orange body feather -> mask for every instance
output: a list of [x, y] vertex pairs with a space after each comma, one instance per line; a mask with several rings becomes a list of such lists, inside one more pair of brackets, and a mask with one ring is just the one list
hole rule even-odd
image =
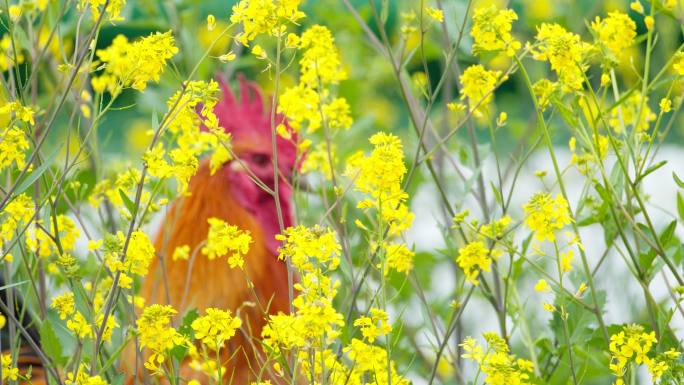
[[[255, 349], [249, 336], [260, 337], [267, 315], [279, 312], [288, 312], [289, 306], [287, 272], [285, 263], [278, 260], [265, 245], [263, 232], [256, 219], [234, 199], [229, 180], [218, 174], [211, 176], [206, 159], [200, 166], [197, 175], [192, 178], [189, 185], [190, 196], [179, 199], [173, 204], [162, 225], [156, 240], [157, 259], [153, 263], [149, 274], [143, 284], [141, 295], [145, 298], [147, 304], [171, 304], [181, 315], [193, 308], [200, 312], [209, 307], [228, 309], [239, 315], [243, 322], [242, 332], [229, 341], [221, 355], [227, 369], [224, 380], [227, 384], [232, 379], [232, 384], [246, 384], [255, 379], [260, 370], [259, 348]], [[225, 258], [210, 260], [201, 253], [202, 244], [206, 240], [209, 227], [207, 220], [211, 217], [216, 217], [251, 233], [253, 240], [246, 258], [244, 271], [237, 268], [230, 268]], [[175, 248], [188, 245], [191, 251], [190, 259], [173, 261], [171, 257]], [[203, 380], [202, 374], [186, 366], [181, 371], [181, 377]], [[254, 284], [251, 289], [248, 284], [248, 277]]]

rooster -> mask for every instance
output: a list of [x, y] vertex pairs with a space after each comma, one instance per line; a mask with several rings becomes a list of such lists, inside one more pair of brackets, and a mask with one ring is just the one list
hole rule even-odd
[[[275, 237], [281, 230], [274, 197], [255, 183], [253, 175], [273, 191], [274, 181], [270, 108], [265, 109], [259, 86], [239, 76], [239, 98], [232, 92], [225, 79], [219, 79], [223, 95], [214, 109], [220, 124], [232, 137], [232, 149], [238, 159], [227, 163], [212, 176], [207, 158], [201, 162], [197, 173], [189, 182], [189, 195], [175, 201], [160, 226], [155, 244], [158, 257], [152, 264], [149, 274], [142, 286], [141, 294], [148, 304], [170, 304], [181, 314], [194, 308], [200, 312], [209, 307], [228, 309], [239, 315], [243, 322], [243, 332], [232, 338], [224, 349], [221, 359], [227, 366], [226, 383], [230, 380], [235, 384], [248, 384], [260, 370], [260, 352], [252, 338], [260, 336], [268, 313], [289, 312], [288, 275], [286, 264], [276, 258], [278, 245]], [[210, 260], [199, 252], [207, 236], [210, 217], [216, 217], [251, 233], [253, 241], [245, 258], [245, 270], [230, 268], [225, 259]], [[297, 164], [295, 143], [278, 136], [276, 140], [279, 181], [279, 194], [282, 224], [287, 227], [292, 225], [290, 177]], [[176, 247], [190, 246], [191, 256], [188, 260], [172, 260], [171, 256]], [[181, 377], [197, 379], [206, 384], [186, 363], [181, 369]], [[276, 116], [276, 122], [284, 122], [283, 116]], [[245, 274], [254, 285], [249, 287]]]

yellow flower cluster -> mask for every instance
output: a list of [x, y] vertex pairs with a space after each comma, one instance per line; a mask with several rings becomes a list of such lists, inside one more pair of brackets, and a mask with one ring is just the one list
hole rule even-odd
[[674, 349], [669, 350], [654, 358], [655, 353], [651, 353], [651, 349], [657, 342], [654, 332], [646, 333], [641, 325], [625, 325], [622, 330], [616, 334], [611, 335], [610, 340], [609, 348], [611, 355], [610, 369], [617, 378], [614, 385], [624, 385], [625, 383], [623, 379], [629, 370], [629, 364], [632, 362], [637, 365], [646, 365], [652, 377], [654, 385], [669, 368], [668, 362], [676, 359], [682, 354]]
[[651, 122], [655, 121], [657, 117], [655, 113], [648, 107], [648, 97], [644, 97], [640, 92], [635, 91], [621, 103], [619, 107], [612, 109], [608, 123], [615, 133], [620, 134], [624, 132], [623, 128], [627, 127], [631, 127], [638, 133], [644, 133], [648, 131]]
[[[107, 7], [104, 10], [106, 20], [113, 22], [123, 20], [120, 14], [127, 1], [125, 0], [109, 0]], [[83, 10], [87, 7], [90, 8], [92, 14], [93, 20], [99, 19], [107, 0], [79, 0], [78, 4], [79, 10]]]
[[561, 195], [557, 195], [553, 199], [549, 193], [536, 193], [523, 207], [526, 215], [525, 222], [530, 229], [535, 232], [535, 239], [542, 241], [546, 240], [555, 241], [555, 231], [559, 230], [573, 221], [569, 213], [568, 203]]
[[1, 379], [3, 384], [8, 382], [6, 380], [16, 381], [19, 375], [19, 371], [17, 367], [14, 366], [12, 358], [9, 353], [5, 353], [1, 355], [2, 374]]
[[[350, 379], [349, 384], [381, 384], [410, 385], [410, 381], [402, 376], [398, 374], [394, 362], [388, 358], [388, 352], [382, 347], [368, 344], [358, 339], [352, 339], [351, 343], [343, 349], [348, 355], [352, 363], [352, 370], [347, 369]], [[342, 376], [336, 384], [342, 385], [347, 383]]]
[[[594, 171], [594, 167], [601, 161], [605, 159], [608, 153], [609, 147], [609, 139], [606, 135], [597, 135], [593, 134], [592, 143], [588, 144], [587, 148], [593, 148], [595, 152], [588, 150], [582, 150], [582, 152], [578, 154], [577, 149], [577, 139], [573, 136], [569, 141], [569, 148], [572, 154], [571, 160], [571, 164], [574, 164], [582, 174], [589, 175]], [[597, 156], [594, 156], [594, 152], [597, 154]]]
[[473, 17], [473, 24], [470, 33], [474, 40], [473, 49], [474, 52], [491, 51], [504, 51], [507, 56], [514, 56], [516, 51], [521, 48], [521, 43], [513, 38], [511, 34], [512, 22], [518, 19], [517, 13], [509, 9], [502, 10], [493, 5], [486, 7], [481, 7], [474, 10]]
[[387, 314], [384, 310], [376, 308], [371, 308], [369, 312], [369, 316], [363, 316], [355, 320], [354, 326], [360, 327], [363, 337], [367, 340], [372, 343], [379, 337], [389, 334], [392, 330], [391, 326], [388, 322], [389, 318]]
[[[3, 52], [0, 52], [0, 71], [5, 72], [14, 67], [15, 65], [15, 59], [13, 43], [11, 38], [9, 34], [5, 34], [0, 41], [0, 50]], [[22, 64], [25, 62], [25, 58], [22, 52], [18, 46], [16, 50], [17, 51], [16, 60], [17, 64]]]
[[[409, 381], [399, 375], [387, 352], [381, 347], [370, 345], [360, 339], [352, 339], [351, 343], [343, 348], [350, 363], [346, 362], [334, 349], [344, 323], [343, 316], [332, 306], [340, 281], [333, 281], [329, 276], [338, 266], [341, 247], [337, 242], [332, 230], [318, 227], [308, 228], [299, 226], [287, 229], [276, 238], [284, 243], [279, 250], [279, 259], [288, 258], [301, 277], [301, 281], [295, 287], [299, 294], [294, 300], [295, 314], [287, 315], [282, 313], [271, 315], [262, 333], [263, 343], [275, 354], [282, 354], [293, 349], [299, 349], [296, 355], [298, 371], [310, 383], [319, 383], [360, 385], [390, 381], [394, 384], [409, 385]], [[367, 316], [362, 316], [354, 322], [366, 340], [371, 342], [391, 332], [387, 314], [382, 309], [372, 308]]]
[[251, 234], [247, 231], [241, 230], [236, 226], [230, 225], [224, 221], [218, 218], [212, 217], [207, 220], [210, 226], [205, 246], [201, 250], [202, 254], [206, 255], [210, 260], [228, 255], [229, 254], [227, 261], [231, 268], [239, 267], [241, 270], [244, 266], [244, 256], [249, 252], [249, 246], [252, 242]]
[[297, 48], [303, 51], [302, 57], [299, 62], [300, 66], [300, 80], [298, 85], [286, 89], [279, 99], [278, 111], [286, 116], [291, 127], [296, 131], [300, 131], [302, 127], [306, 125], [308, 132], [314, 132], [320, 128], [324, 121], [329, 129], [345, 129], [350, 127], [353, 123], [350, 113], [350, 108], [346, 99], [338, 97], [331, 97], [329, 87], [347, 78], [347, 73], [342, 67], [338, 50], [334, 43], [334, 39], [330, 30], [323, 26], [315, 25], [305, 31], [300, 37], [293, 34], [288, 35], [288, 45], [292, 48]]
[[232, 7], [231, 23], [241, 23], [244, 31], [235, 38], [245, 46], [259, 35], [264, 34], [272, 36], [282, 36], [285, 32], [287, 28], [287, 24], [295, 24], [306, 15], [298, 9], [301, 0], [242, 0]]
[[343, 317], [333, 306], [332, 302], [337, 292], [339, 281], [334, 281], [327, 275], [338, 268], [339, 262], [340, 247], [332, 230], [319, 227], [307, 228], [303, 226], [286, 228], [284, 232], [275, 238], [283, 243], [279, 250], [278, 259], [283, 260], [288, 259], [300, 275], [300, 282], [294, 285], [299, 294], [292, 302], [296, 310], [294, 314], [287, 315], [281, 314], [269, 317], [269, 323], [264, 328], [262, 336], [266, 345], [277, 350], [320, 346], [322, 340], [331, 342], [340, 335], [338, 328], [344, 325]]
[[611, 64], [618, 64], [625, 53], [634, 43], [636, 35], [636, 24], [627, 14], [616, 11], [609, 13], [607, 18], [603, 19], [597, 16], [595, 20], [591, 24], [591, 28], [596, 35], [597, 42], [602, 51]]
[[[97, 182], [88, 198], [88, 202], [95, 208], [99, 208], [105, 199], [113, 206], [124, 219], [131, 220], [132, 214], [128, 209], [122, 196], [125, 195], [129, 200], [133, 201], [136, 193], [138, 183], [140, 182], [141, 176], [140, 170], [134, 168], [130, 168], [116, 174], [110, 178], [105, 178]], [[150, 200], [151, 192], [144, 188], [141, 197], [141, 204], [144, 205]], [[150, 205], [150, 211], [155, 211], [159, 208], [155, 205]], [[145, 182], [150, 180], [146, 177]]]
[[29, 149], [30, 145], [25, 134], [24, 130], [16, 126], [8, 126], [5, 128], [0, 130], [0, 152], [0, 173], [9, 167], [14, 163], [17, 169], [23, 169], [25, 166], [25, 151]]
[[394, 237], [410, 227], [413, 219], [413, 214], [409, 212], [406, 203], [408, 196], [402, 189], [401, 182], [407, 171], [403, 158], [403, 145], [396, 135], [379, 132], [370, 137], [369, 141], [375, 147], [369, 156], [364, 156], [363, 152], [358, 152], [349, 158], [346, 175], [353, 179], [357, 191], [370, 195], [370, 197], [359, 202], [358, 207], [364, 209], [375, 208], [383, 221], [389, 226], [389, 235]]
[[[51, 233], [47, 234], [44, 226], [41, 228], [33, 227], [26, 238], [26, 244], [29, 250], [37, 254], [41, 257], [46, 258], [59, 253], [57, 246], [53, 240], [59, 236], [60, 243], [62, 247], [63, 252], [70, 252], [74, 250], [77, 241], [80, 236], [80, 232], [73, 221], [67, 216], [59, 214], [54, 221], [50, 219], [50, 225]], [[37, 221], [38, 224], [43, 221]]]
[[586, 67], [584, 63], [587, 55], [591, 49], [591, 45], [582, 41], [578, 35], [567, 31], [562, 26], [555, 24], [544, 23], [538, 28], [536, 39], [538, 43], [537, 50], [533, 51], [534, 58], [538, 60], [549, 61], [552, 69], [556, 72], [563, 91], [568, 92], [581, 90], [584, 79]]
[[131, 233], [125, 257], [122, 261], [121, 256], [125, 241], [125, 236], [122, 232], [118, 232], [116, 237], [108, 237], [104, 258], [106, 266], [113, 272], [121, 272], [120, 276], [119, 285], [123, 288], [132, 288], [133, 279], [128, 274], [133, 274], [142, 277], [146, 276], [151, 262], [155, 255], [155, 249], [147, 235], [143, 232], [138, 230]]
[[147, 369], [157, 374], [163, 374], [161, 367], [167, 357], [169, 350], [178, 345], [186, 345], [186, 339], [171, 326], [171, 317], [178, 313], [171, 306], [154, 304], [145, 308], [136, 323], [139, 335], [140, 349], [148, 348], [151, 353], [144, 364]]
[[489, 385], [525, 385], [530, 384], [530, 375], [534, 369], [534, 365], [531, 361], [523, 359], [518, 359], [513, 355], [510, 354], [506, 341], [495, 333], [483, 333], [483, 336], [488, 345], [486, 350], [474, 339], [470, 337], [466, 338], [460, 345], [465, 353], [461, 357], [469, 359], [477, 363], [481, 372], [486, 375], [485, 383]]
[[102, 75], [92, 78], [91, 82], [94, 92], [101, 93], [107, 91], [113, 94], [118, 94], [122, 89], [130, 87], [139, 91], [144, 91], [150, 81], [158, 82], [168, 59], [178, 52], [172, 33], [170, 31], [163, 33], [157, 32], [131, 43], [124, 35], [118, 35], [107, 49], [98, 50], [96, 54], [105, 67]]
[[464, 70], [460, 77], [460, 81], [462, 85], [461, 101], [467, 99], [471, 109], [476, 116], [481, 116], [488, 111], [488, 105], [492, 100], [494, 95], [494, 91], [501, 75], [501, 71], [486, 70], [482, 65], [479, 64], [470, 66]]
[[240, 318], [232, 316], [229, 310], [226, 311], [214, 308], [207, 308], [205, 311], [206, 315], [197, 318], [192, 322], [191, 326], [195, 333], [195, 338], [200, 341], [212, 350], [217, 351], [222, 347], [225, 342], [235, 335], [236, 331], [242, 324]]
[[0, 238], [7, 242], [11, 241], [14, 237], [16, 231], [21, 229], [19, 224], [27, 225], [32, 219], [35, 214], [34, 207], [34, 203], [28, 195], [22, 193], [9, 202], [0, 213], [0, 219], [2, 219], [2, 224], [0, 227]]
[[477, 280], [480, 270], [487, 272], [489, 272], [491, 267], [492, 259], [497, 259], [501, 252], [495, 249], [490, 250], [483, 241], [473, 241], [458, 250], [459, 252], [456, 261], [461, 269], [463, 270], [467, 280], [476, 286], [480, 282]]
[[684, 75], [684, 52], [680, 51], [679, 51], [673, 56], [672, 63], [672, 68], [677, 75]]
[[68, 372], [65, 379], [64, 384], [67, 385], [108, 385], [108, 382], [99, 375], [89, 376], [89, 372], [85, 366], [81, 365], [75, 374], [72, 372]]
[[75, 308], [74, 295], [72, 292], [67, 292], [54, 298], [50, 306], [58, 312], [60, 319], [64, 320], [75, 312]]
[[[404, 192], [401, 184], [407, 170], [403, 160], [403, 146], [399, 138], [391, 134], [380, 132], [370, 137], [369, 141], [375, 147], [369, 156], [365, 156], [362, 152], [358, 152], [349, 158], [345, 174], [353, 180], [356, 190], [371, 196], [360, 201], [357, 206], [364, 210], [375, 209], [378, 217], [379, 231], [384, 232], [387, 226], [387, 233], [390, 238], [396, 237], [411, 226], [414, 216], [409, 210], [407, 204], [408, 194]], [[397, 243], [383, 242], [382, 246], [385, 254], [385, 263], [382, 273], [387, 274], [389, 269], [408, 274], [412, 268], [414, 253], [402, 242]], [[360, 228], [366, 228], [362, 223], [358, 222]]]

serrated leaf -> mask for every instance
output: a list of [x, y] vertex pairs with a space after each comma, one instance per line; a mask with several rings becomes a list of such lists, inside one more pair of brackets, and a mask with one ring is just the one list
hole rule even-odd
[[42, 348], [46, 355], [50, 358], [56, 363], [61, 365], [65, 364], [67, 360], [62, 354], [62, 348], [61, 343], [58, 338], [50, 322], [43, 322], [41, 326], [39, 331], [40, 337], [40, 343]]

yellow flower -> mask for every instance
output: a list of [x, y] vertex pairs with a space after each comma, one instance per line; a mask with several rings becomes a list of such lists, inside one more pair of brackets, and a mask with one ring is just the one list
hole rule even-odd
[[529, 374], [534, 371], [534, 366], [531, 361], [517, 358], [511, 354], [508, 345], [505, 340], [496, 334], [491, 332], [482, 334], [488, 344], [486, 349], [471, 337], [467, 337], [460, 345], [465, 353], [461, 356], [478, 364], [479, 370], [485, 375], [484, 383], [490, 385], [508, 385], [512, 384], [521, 385], [531, 385]]
[[190, 249], [189, 245], [182, 245], [184, 246], [179, 246], [175, 248], [172, 255], [172, 259], [173, 261], [182, 260], [188, 260], [190, 256]]
[[139, 91], [144, 91], [148, 82], [153, 81], [158, 82], [161, 74], [166, 66], [166, 62], [178, 52], [172, 33], [170, 31], [163, 33], [157, 32], [131, 43], [124, 35], [117, 35], [108, 48], [96, 51], [98, 58], [106, 65], [103, 75], [92, 79], [93, 90], [100, 93], [106, 90], [113, 94], [118, 94], [122, 88], [130, 87]]
[[679, 75], [684, 75], [684, 52], [680, 51], [678, 51], [674, 56], [673, 58], [672, 67], [676, 74]]
[[437, 8], [429, 7], [431, 6], [426, 6], [424, 9], [426, 14], [435, 21], [441, 23], [444, 21], [444, 14], [442, 10]]
[[165, 361], [168, 351], [175, 346], [184, 344], [185, 340], [175, 329], [170, 326], [171, 317], [177, 313], [171, 306], [154, 304], [145, 308], [136, 322], [140, 340], [140, 349], [147, 348], [152, 352], [144, 364], [147, 369], [155, 372], [159, 372], [161, 364]]
[[552, 304], [548, 303], [543, 303], [543, 309], [547, 312], [552, 313], [556, 311], [556, 307]]
[[549, 290], [549, 287], [547, 281], [543, 279], [540, 279], [535, 285], [534, 287], [535, 291], [540, 292], [545, 292]]
[[233, 23], [241, 23], [244, 31], [235, 38], [244, 45], [246, 45], [260, 34], [265, 34], [273, 36], [279, 36], [283, 35], [288, 24], [295, 24], [306, 15], [298, 9], [301, 0], [290, 0], [286, 1], [268, 0], [242, 0], [232, 7], [232, 14], [230, 20]]
[[608, 17], [603, 20], [597, 16], [591, 26], [592, 30], [596, 33], [597, 41], [605, 50], [604, 52], [612, 62], [617, 63], [634, 43], [636, 35], [636, 25], [632, 19], [625, 13], [615, 11], [609, 13]]
[[[126, 0], [110, 0], [105, 11], [106, 17], [109, 21], [119, 21], [124, 19], [120, 15], [121, 12], [126, 3]], [[79, 0], [78, 6], [80, 11], [88, 7], [91, 9], [93, 20], [97, 20], [100, 16], [102, 11], [101, 7], [103, 7], [107, 2], [107, 0]]]
[[537, 30], [536, 40], [539, 42], [539, 51], [533, 51], [534, 58], [538, 60], [549, 61], [551, 67], [557, 74], [563, 91], [577, 91], [581, 89], [584, 78], [584, 72], [586, 68], [584, 61], [591, 47], [586, 43], [581, 41], [579, 35], [569, 32], [557, 24], [553, 24], [543, 23]]
[[314, 89], [318, 88], [319, 82], [325, 85], [332, 84], [337, 84], [342, 80], [347, 79], [347, 73], [342, 67], [338, 50], [335, 45], [331, 31], [326, 27], [318, 25], [314, 25], [305, 31], [301, 36], [299, 43], [300, 49], [304, 50], [299, 63], [301, 72], [300, 83]]
[[496, 257], [497, 253], [493, 251], [490, 254], [490, 251], [482, 241], [472, 241], [465, 246], [459, 249], [458, 255], [456, 261], [461, 269], [463, 270], [467, 280], [476, 286], [480, 282], [477, 280], [480, 270], [489, 272], [491, 267], [492, 257]]
[[60, 319], [64, 320], [69, 316], [74, 313], [75, 309], [74, 295], [73, 292], [66, 292], [54, 298], [50, 306], [58, 311]]
[[67, 328], [73, 332], [74, 332], [77, 337], [81, 339], [88, 338], [93, 336], [93, 329], [88, 321], [80, 311], [76, 311], [72, 318], [68, 319], [66, 323]]
[[6, 380], [17, 381], [19, 374], [18, 368], [14, 366], [12, 358], [9, 353], [6, 353], [1, 355], [2, 373], [2, 383], [7, 383]]
[[483, 7], [475, 9], [473, 16], [473, 25], [471, 31], [471, 35], [474, 41], [473, 48], [473, 52], [490, 51], [505, 51], [507, 56], [514, 56], [516, 51], [521, 47], [521, 43], [513, 38], [511, 34], [512, 22], [518, 19], [517, 14], [513, 11], [508, 9], [502, 10], [493, 5], [488, 7]]
[[413, 268], [413, 264], [414, 252], [408, 249], [405, 243], [399, 243], [397, 244], [385, 244], [386, 262], [388, 268], [384, 272], [385, 276], [389, 273], [389, 269], [393, 269], [400, 273], [408, 274]]
[[467, 98], [471, 110], [474, 110], [476, 115], [480, 116], [488, 111], [488, 104], [492, 101], [497, 83], [501, 74], [501, 71], [493, 71], [487, 70], [481, 65], [477, 64], [466, 68], [460, 78], [460, 82], [463, 84], [461, 99], [464, 100]]
[[216, 19], [214, 15], [213, 14], [209, 14], [207, 17], [207, 28], [209, 31], [213, 31], [215, 29], [216, 25]]
[[667, 113], [671, 111], [672, 103], [670, 99], [666, 98], [662, 98], [659, 104], [659, 106], [661, 110], [662, 113]]
[[611, 114], [608, 122], [614, 132], [618, 134], [622, 133], [624, 127], [632, 127], [639, 133], [648, 131], [651, 122], [655, 121], [657, 117], [648, 106], [648, 97], [643, 97], [640, 92], [635, 91], [625, 100], [621, 103], [619, 108], [615, 108], [611, 110]]
[[191, 326], [195, 333], [195, 338], [199, 340], [211, 349], [217, 351], [222, 347], [224, 343], [234, 336], [236, 331], [242, 324], [240, 318], [232, 316], [230, 311], [225, 311], [214, 308], [207, 308], [205, 316], [199, 317], [192, 322]]
[[200, 251], [211, 260], [232, 253], [228, 257], [228, 262], [231, 268], [239, 267], [244, 268], [244, 257], [249, 250], [249, 246], [252, 241], [251, 234], [247, 231], [240, 230], [235, 226], [230, 225], [221, 219], [212, 217], [208, 219], [210, 227], [207, 238], [206, 244]]
[[525, 222], [530, 229], [535, 232], [535, 239], [542, 241], [546, 240], [553, 241], [555, 240], [554, 232], [561, 229], [566, 225], [572, 222], [567, 202], [562, 196], [558, 195], [553, 199], [549, 193], [536, 193], [523, 207], [526, 215]]
[[649, 15], [644, 18], [644, 22], [646, 26], [648, 31], [652, 31], [653, 30], [655, 21], [653, 17]]
[[0, 227], [0, 237], [6, 242], [12, 241], [15, 231], [20, 230], [19, 225], [22, 224], [28, 224], [34, 215], [34, 203], [28, 195], [22, 193], [9, 202], [0, 213], [0, 219], [2, 219], [2, 224]]
[[354, 321], [354, 326], [360, 327], [363, 337], [372, 343], [377, 338], [386, 335], [392, 331], [392, 327], [388, 322], [389, 318], [387, 314], [384, 310], [376, 308], [371, 308], [369, 312], [371, 316], [363, 316]]
[[15, 126], [9, 126], [0, 131], [0, 153], [0, 172], [2, 172], [13, 164], [14, 162], [16, 169], [23, 169], [25, 166], [25, 151], [29, 149], [30, 145], [27, 139], [25, 132], [21, 129]]
[[572, 270], [572, 266], [571, 264], [574, 258], [572, 250], [568, 250], [566, 253], [562, 253], [560, 254], [561, 262], [561, 271], [564, 273], [568, 272]]

